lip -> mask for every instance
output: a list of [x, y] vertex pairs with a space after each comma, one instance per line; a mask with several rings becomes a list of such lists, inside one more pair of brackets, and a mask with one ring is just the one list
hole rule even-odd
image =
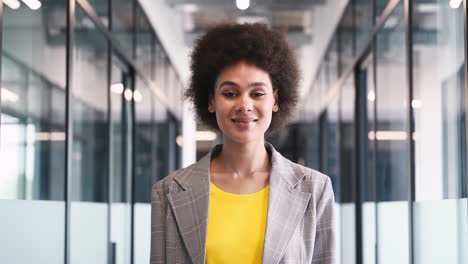
[[254, 125], [257, 120], [257, 119], [248, 117], [250, 118], [233, 118], [231, 119], [237, 127], [242, 128], [248, 128]]

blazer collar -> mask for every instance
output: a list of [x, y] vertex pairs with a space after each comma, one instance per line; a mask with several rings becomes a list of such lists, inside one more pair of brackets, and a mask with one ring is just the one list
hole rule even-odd
[[[266, 228], [263, 256], [263, 263], [278, 263], [283, 255], [291, 237], [307, 207], [311, 194], [302, 192], [294, 189], [305, 175], [302, 170], [277, 152], [271, 144], [265, 143], [267, 150], [271, 155], [272, 166], [270, 177], [270, 187]], [[193, 263], [206, 263], [206, 239], [210, 184], [210, 163], [212, 156], [218, 155], [223, 145], [217, 145], [199, 161], [173, 177], [183, 190], [168, 194], [168, 201], [172, 208], [183, 241]]]
[[[299, 183], [304, 176], [303, 172], [295, 167], [291, 166], [293, 163], [281, 155], [270, 143], [266, 142], [265, 144], [266, 150], [270, 153], [272, 166], [270, 180], [270, 188], [278, 184], [282, 184], [281, 179], [288, 183], [288, 187], [293, 188]], [[211, 159], [219, 154], [222, 149], [222, 145], [218, 143], [212, 150], [196, 163], [191, 166], [190, 172], [197, 172], [205, 176], [209, 183], [210, 175], [210, 164]], [[200, 177], [192, 177], [195, 175], [191, 173], [184, 173], [174, 177], [174, 180], [185, 190], [191, 186], [193, 188], [203, 188], [206, 183], [205, 181], [200, 181]], [[274, 174], [278, 174], [275, 177]]]

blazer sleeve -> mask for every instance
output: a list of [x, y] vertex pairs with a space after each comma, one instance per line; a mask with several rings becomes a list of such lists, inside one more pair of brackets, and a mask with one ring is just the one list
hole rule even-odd
[[316, 213], [317, 221], [315, 243], [312, 264], [336, 264], [336, 240], [335, 219], [334, 196], [330, 179], [327, 177], [326, 182], [317, 206]]
[[151, 212], [151, 245], [150, 260], [150, 264], [165, 263], [165, 211], [166, 203], [164, 202], [162, 186], [156, 184], [152, 191]]

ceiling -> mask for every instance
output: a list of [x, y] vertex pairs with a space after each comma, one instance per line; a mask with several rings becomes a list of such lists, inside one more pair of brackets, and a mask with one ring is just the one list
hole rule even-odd
[[295, 48], [311, 44], [313, 40], [312, 31], [312, 11], [315, 6], [324, 4], [325, 0], [297, 0], [293, 1], [279, 0], [257, 1], [251, 1], [249, 7], [245, 10], [241, 10], [236, 7], [236, 0], [165, 0], [168, 5], [179, 10], [183, 13], [185, 40], [186, 45], [190, 47], [195, 39], [213, 25], [222, 23], [262, 22], [267, 24], [273, 29], [280, 30], [286, 33], [290, 45]]

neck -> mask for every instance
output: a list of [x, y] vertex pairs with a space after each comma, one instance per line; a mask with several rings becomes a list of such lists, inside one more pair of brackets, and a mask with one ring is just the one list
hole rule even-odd
[[225, 172], [232, 173], [238, 177], [246, 177], [252, 175], [257, 172], [264, 172], [269, 170], [271, 168], [269, 155], [265, 147], [265, 141], [263, 140], [256, 141], [245, 144], [242, 144], [224, 139], [222, 151], [216, 158], [221, 170]]

